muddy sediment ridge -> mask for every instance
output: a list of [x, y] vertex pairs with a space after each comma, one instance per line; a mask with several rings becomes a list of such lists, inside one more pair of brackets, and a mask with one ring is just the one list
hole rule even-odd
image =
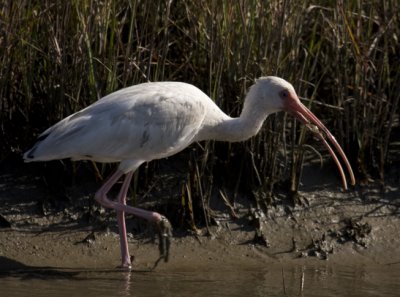
[[[400, 265], [400, 178], [394, 170], [384, 184], [372, 181], [367, 185], [355, 187], [345, 192], [341, 189], [337, 177], [329, 170], [311, 166], [304, 169], [298, 206], [285, 203], [285, 193], [279, 193], [272, 206], [257, 208], [253, 200], [242, 197], [229, 204], [217, 194], [210, 201], [211, 220], [207, 225], [196, 220], [196, 229], [190, 227], [179, 208], [180, 198], [176, 198], [177, 209], [152, 195], [135, 200], [138, 206], [159, 211], [169, 217], [174, 229], [168, 263], [158, 262], [158, 240], [152, 225], [129, 215], [127, 221], [130, 251], [133, 256], [133, 269], [140, 271], [179, 269], [191, 269], [195, 267], [212, 267], [236, 265], [266, 265], [276, 263], [311, 263], [322, 262], [352, 265]], [[32, 172], [26, 172], [20, 169], [3, 169], [0, 178], [0, 270], [4, 273], [27, 269], [40, 269], [44, 267], [58, 269], [113, 269], [120, 264], [119, 240], [115, 213], [100, 207], [94, 202], [93, 195], [100, 182], [78, 182], [55, 197], [56, 188], [47, 184]]]

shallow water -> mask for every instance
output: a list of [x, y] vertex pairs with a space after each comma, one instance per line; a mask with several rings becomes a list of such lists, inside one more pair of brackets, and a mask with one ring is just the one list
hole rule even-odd
[[244, 269], [240, 267], [221, 268], [217, 270], [168, 271], [138, 272], [126, 272], [111, 270], [64, 270], [50, 269], [20, 270], [0, 273], [0, 286], [1, 296], [42, 296], [83, 296], [87, 297], [114, 296], [232, 296], [308, 296], [400, 296], [400, 267], [395, 265], [391, 267], [387, 266], [367, 267], [325, 266], [319, 267], [294, 265], [290, 266], [276, 265], [272, 267], [253, 267]]

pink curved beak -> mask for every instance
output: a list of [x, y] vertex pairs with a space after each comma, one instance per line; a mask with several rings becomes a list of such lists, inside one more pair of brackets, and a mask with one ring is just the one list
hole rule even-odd
[[338, 143], [335, 138], [319, 119], [304, 105], [300, 101], [297, 96], [291, 92], [289, 96], [285, 102], [285, 110], [291, 114], [295, 117], [301, 122], [322, 141], [325, 146], [328, 150], [335, 162], [339, 170], [343, 184], [343, 188], [347, 190], [347, 180], [341, 164], [335, 153], [332, 148], [327, 141], [325, 135], [333, 145], [341, 157], [349, 173], [352, 186], [355, 185], [355, 178], [350, 164], [347, 158], [342, 149]]

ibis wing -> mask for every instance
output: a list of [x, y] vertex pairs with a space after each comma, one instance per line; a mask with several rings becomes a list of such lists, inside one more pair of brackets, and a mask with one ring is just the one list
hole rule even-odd
[[[107, 96], [88, 107], [66, 118], [47, 130], [41, 135], [33, 148], [23, 156], [28, 161], [36, 161], [69, 158], [76, 159], [89, 159], [105, 162], [114, 162], [129, 159], [139, 159], [146, 161], [171, 155], [181, 150], [191, 143], [205, 116], [204, 98], [210, 100], [200, 90], [184, 83], [179, 90], [165, 83], [158, 85], [154, 83], [135, 86], [124, 89]], [[184, 88], [194, 88], [189, 91]]]

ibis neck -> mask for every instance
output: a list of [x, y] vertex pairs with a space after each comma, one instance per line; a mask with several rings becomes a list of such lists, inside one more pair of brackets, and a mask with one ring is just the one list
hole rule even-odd
[[209, 130], [209, 134], [207, 138], [219, 141], [225, 141], [234, 142], [243, 141], [248, 139], [257, 134], [261, 128], [266, 118], [269, 114], [256, 109], [247, 108], [245, 106], [240, 116], [241, 117], [233, 118], [227, 116], [220, 120], [215, 122]]

